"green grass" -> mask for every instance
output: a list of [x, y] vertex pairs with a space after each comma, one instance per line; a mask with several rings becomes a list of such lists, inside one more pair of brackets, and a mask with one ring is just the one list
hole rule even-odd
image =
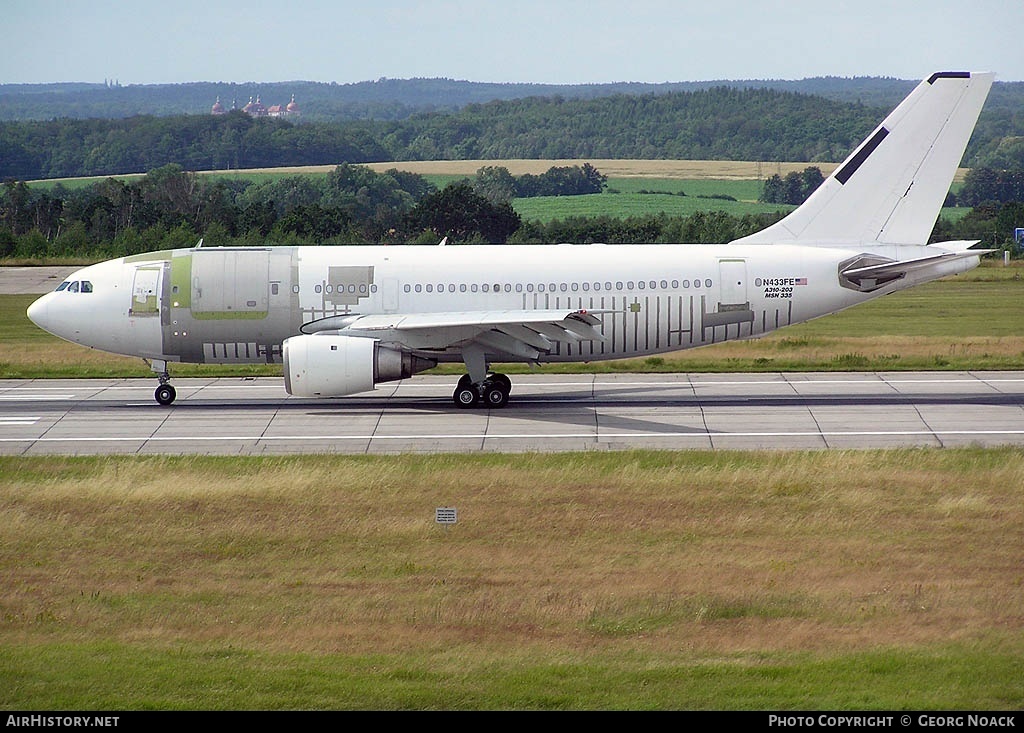
[[700, 211], [719, 211], [738, 217], [747, 214], [771, 213], [790, 210], [794, 207], [775, 205], [662, 194], [638, 194], [629, 193], [615, 194], [606, 192], [601, 194], [554, 197], [538, 197], [513, 200], [512, 206], [522, 219], [546, 222], [574, 217], [595, 217], [604, 216], [614, 218], [636, 217], [663, 213], [669, 216], [686, 217]]
[[[6, 522], [0, 552], [0, 708], [14, 710], [1020, 710], [1024, 704], [1024, 631], [1019, 537], [1024, 530], [1024, 454], [1017, 448], [872, 451], [627, 451], [560, 454], [234, 457], [164, 456], [0, 457], [0, 502]], [[458, 506], [459, 524], [442, 528], [432, 521], [436, 506]]]
[[575, 652], [530, 659], [512, 655], [469, 662], [453, 660], [443, 652], [405, 655], [275, 654], [217, 644], [157, 650], [136, 644], [89, 642], [0, 648], [0, 708], [25, 711], [256, 710], [507, 710], [540, 711], [653, 710], [852, 711], [1001, 711], [1018, 709], [1024, 702], [1019, 683], [1024, 646], [1018, 638], [997, 635], [979, 644], [948, 644], [926, 649], [871, 650], [833, 655], [757, 653], [654, 659], [636, 652], [593, 656]]
[[[661, 214], [672, 216], [686, 217], [701, 211], [720, 211], [736, 217], [749, 215], [792, 211], [794, 206], [758, 203], [762, 187], [761, 182], [748, 180], [692, 180], [641, 178], [609, 179], [608, 188], [604, 193], [578, 196], [540, 197], [513, 200], [513, 207], [523, 220], [534, 220], [546, 223], [571, 217], [592, 217], [607, 216], [615, 218]], [[967, 214], [970, 208], [942, 208], [942, 218], [955, 222]]]

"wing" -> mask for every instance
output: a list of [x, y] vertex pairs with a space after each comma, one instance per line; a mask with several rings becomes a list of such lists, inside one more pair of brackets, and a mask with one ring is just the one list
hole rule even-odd
[[301, 329], [303, 333], [332, 331], [342, 335], [369, 337], [411, 351], [427, 352], [460, 351], [472, 346], [481, 348], [499, 358], [503, 355], [526, 360], [536, 360], [553, 351], [557, 342], [604, 341], [604, 336], [597, 327], [601, 325], [600, 315], [611, 311], [549, 309], [533, 310], [479, 311], [332, 316], [306, 324]]

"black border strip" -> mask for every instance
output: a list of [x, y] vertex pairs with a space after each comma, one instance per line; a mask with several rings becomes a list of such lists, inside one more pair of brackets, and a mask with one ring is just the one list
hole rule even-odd
[[849, 179], [884, 139], [888, 134], [888, 130], [882, 127], [862, 146], [848, 163], [835, 173], [835, 177], [841, 184], [845, 184]]
[[937, 72], [932, 74], [927, 80], [929, 84], [933, 84], [937, 79], [944, 78], [950, 78], [954, 79], [961, 78], [971, 78], [971, 73], [965, 71], [963, 72]]

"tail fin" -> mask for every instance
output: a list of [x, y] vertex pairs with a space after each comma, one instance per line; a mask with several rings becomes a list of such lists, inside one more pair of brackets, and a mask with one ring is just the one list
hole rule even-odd
[[776, 224], [735, 242], [742, 243], [794, 243], [829, 246], [873, 243], [926, 245], [994, 78], [994, 73], [938, 72], [921, 82], [852, 153], [802, 205]]

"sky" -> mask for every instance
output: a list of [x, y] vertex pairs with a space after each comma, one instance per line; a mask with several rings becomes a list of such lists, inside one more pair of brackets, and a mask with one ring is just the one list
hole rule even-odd
[[277, 0], [133, 0], [0, 0], [0, 83], [117, 82], [123, 85], [210, 82], [232, 83], [306, 81], [349, 83], [385, 78], [445, 78], [473, 81], [559, 84], [691, 81], [873, 76], [917, 80], [939, 70], [996, 71], [998, 81], [1024, 81], [1024, 48], [1019, 41], [1024, 22], [1024, 0], [525, 0]]

